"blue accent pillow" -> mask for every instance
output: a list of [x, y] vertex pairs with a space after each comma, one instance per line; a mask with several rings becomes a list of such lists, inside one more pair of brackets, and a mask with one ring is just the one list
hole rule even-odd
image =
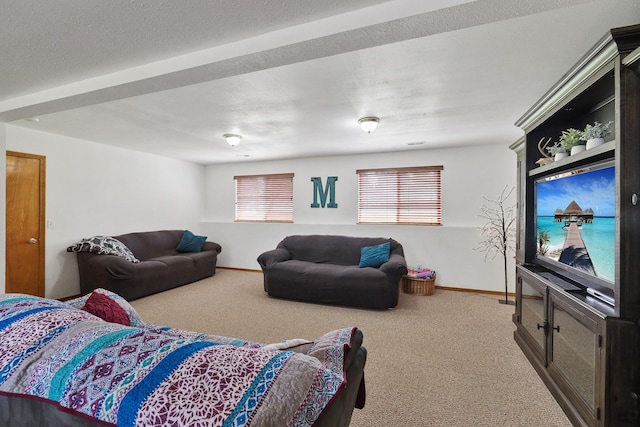
[[378, 245], [366, 247], [361, 247], [361, 256], [359, 266], [359, 268], [370, 267], [377, 268], [389, 260], [390, 252], [390, 242], [386, 242]]
[[185, 230], [181, 239], [179, 243], [176, 248], [176, 251], [184, 253], [191, 252], [200, 252], [207, 238], [206, 236], [199, 236], [195, 235], [191, 232], [189, 230]]

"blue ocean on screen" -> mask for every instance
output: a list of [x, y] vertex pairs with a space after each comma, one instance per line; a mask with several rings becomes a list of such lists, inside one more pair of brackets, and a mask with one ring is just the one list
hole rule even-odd
[[615, 166], [607, 166], [600, 168], [580, 170], [542, 179], [536, 183], [536, 200], [537, 232], [546, 231], [549, 237], [547, 257], [558, 259], [562, 251], [567, 233], [565, 221], [576, 222], [579, 226], [579, 231], [597, 276], [611, 282], [615, 282]]
[[[615, 274], [615, 218], [611, 217], [594, 217], [593, 223], [585, 223], [581, 226], [580, 233], [598, 277], [614, 282]], [[551, 257], [557, 259], [551, 254], [555, 253], [559, 254], [563, 247], [567, 232], [563, 227], [564, 222], [554, 222], [554, 216], [539, 216], [537, 219], [537, 226], [538, 230], [546, 230], [549, 235], [549, 241], [548, 243]]]

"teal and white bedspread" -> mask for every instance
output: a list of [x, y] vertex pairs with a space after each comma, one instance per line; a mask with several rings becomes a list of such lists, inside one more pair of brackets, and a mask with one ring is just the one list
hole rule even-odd
[[[1, 294], [0, 299], [0, 395], [23, 395], [54, 402], [62, 409], [120, 426], [311, 426], [345, 385], [344, 359], [346, 350], [351, 346], [355, 327], [332, 331], [312, 342], [294, 342], [289, 349], [278, 349], [289, 345], [264, 345], [232, 338], [207, 335], [150, 325], [143, 322], [131, 307], [121, 300], [130, 318], [130, 326], [107, 322], [81, 309], [87, 298], [66, 302], [18, 294]], [[102, 291], [115, 300], [119, 296]]]

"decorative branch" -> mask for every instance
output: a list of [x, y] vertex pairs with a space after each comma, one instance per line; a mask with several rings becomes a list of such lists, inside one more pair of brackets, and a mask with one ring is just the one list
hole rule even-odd
[[488, 221], [480, 229], [484, 238], [474, 250], [485, 252], [485, 263], [490, 257], [492, 261], [499, 254], [503, 255], [504, 267], [505, 295], [505, 302], [508, 303], [507, 255], [510, 251], [514, 251], [515, 232], [514, 228], [516, 217], [516, 205], [505, 206], [506, 202], [514, 191], [515, 187], [507, 192], [507, 185], [495, 201], [482, 196], [486, 203], [481, 206], [481, 212], [478, 216]]

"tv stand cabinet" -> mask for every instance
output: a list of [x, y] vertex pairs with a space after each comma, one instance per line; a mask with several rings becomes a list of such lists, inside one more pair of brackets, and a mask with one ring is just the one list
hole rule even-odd
[[[515, 124], [525, 130], [525, 136], [510, 147], [517, 153], [518, 211], [516, 234], [516, 307], [513, 318], [516, 328], [514, 335], [515, 340], [558, 402], [573, 425], [593, 427], [640, 427], [640, 244], [640, 25], [611, 30]], [[580, 277], [541, 262], [537, 259], [538, 243], [535, 216], [535, 181], [542, 176], [557, 173], [599, 162], [613, 160], [615, 165], [616, 208], [615, 278], [613, 300], [606, 303], [587, 293], [588, 282]], [[596, 120], [605, 123], [611, 119], [614, 123], [614, 130], [603, 146], [556, 162], [540, 165], [539, 141], [552, 137], [556, 142], [562, 130], [572, 127], [579, 129]]]

